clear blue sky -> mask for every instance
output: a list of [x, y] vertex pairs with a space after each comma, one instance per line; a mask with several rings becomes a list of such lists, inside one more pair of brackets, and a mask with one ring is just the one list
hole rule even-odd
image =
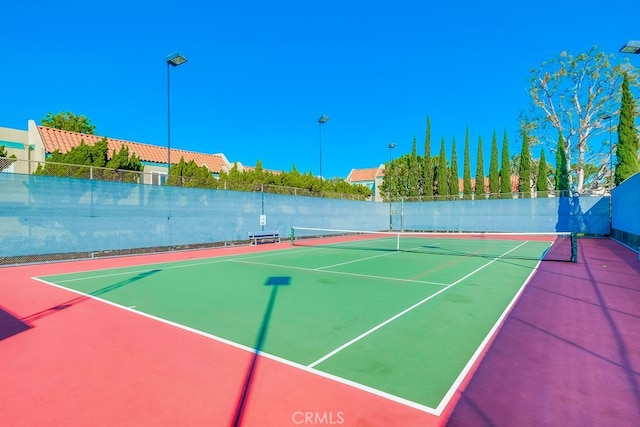
[[461, 170], [465, 128], [470, 127], [473, 170], [478, 136], [483, 138], [485, 166], [488, 162], [492, 131], [497, 129], [500, 143], [504, 129], [508, 132], [512, 154], [520, 149], [516, 117], [527, 107], [529, 70], [565, 50], [576, 55], [595, 45], [614, 53], [627, 41], [640, 39], [637, 0], [507, 2], [503, 0], [435, 2], [423, 1], [288, 1], [108, 1], [95, 5], [90, 1], [45, 2], [37, 0], [26, 3], [7, 1], [0, 16], [0, 37], [4, 62], [0, 70], [0, 126], [26, 129], [28, 118], [39, 122], [49, 112], [71, 112], [91, 118], [99, 135], [164, 146], [167, 142], [167, 55], [178, 50], [188, 58], [188, 63], [171, 70], [171, 147], [211, 153], [224, 153], [229, 160], [253, 166], [259, 159], [265, 168], [289, 171], [295, 163], [299, 171], [319, 173], [320, 140], [317, 119], [323, 113], [331, 118], [322, 128], [322, 164], [324, 177], [346, 177], [351, 168], [374, 167], [389, 160], [388, 142], [396, 142], [394, 157], [410, 152], [414, 134], [418, 142], [418, 153], [422, 156], [427, 114], [432, 120], [432, 154], [438, 154], [441, 137], [445, 138], [449, 156], [454, 136]]

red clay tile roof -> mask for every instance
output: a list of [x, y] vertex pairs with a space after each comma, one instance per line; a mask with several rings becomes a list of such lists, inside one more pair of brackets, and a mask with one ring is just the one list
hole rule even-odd
[[[38, 126], [39, 131], [47, 153], [53, 152], [57, 149], [63, 154], [68, 152], [74, 147], [79, 145], [81, 140], [84, 140], [85, 144], [92, 145], [102, 140], [102, 136], [84, 134], [46, 127]], [[135, 153], [142, 161], [166, 164], [168, 156], [166, 148], [152, 145], [111, 138], [107, 138], [110, 156], [113, 151], [119, 151], [123, 145], [127, 147], [130, 153]], [[171, 154], [172, 164], [177, 164], [183, 157], [186, 163], [192, 160], [199, 166], [206, 165], [209, 170], [215, 174], [227, 169], [224, 159], [220, 154], [206, 154], [171, 148]]]
[[384, 176], [384, 168], [378, 167], [377, 168], [357, 169], [352, 169], [348, 177], [347, 176], [347, 181], [354, 182], [375, 181], [376, 177]]

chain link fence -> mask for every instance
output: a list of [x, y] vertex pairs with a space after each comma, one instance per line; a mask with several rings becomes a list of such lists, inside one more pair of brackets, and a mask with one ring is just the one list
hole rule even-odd
[[51, 162], [42, 162], [0, 157], [0, 172], [7, 173], [24, 173], [42, 176], [52, 176], [94, 180], [101, 181], [118, 182], [168, 186], [189, 188], [216, 189], [251, 192], [259, 192], [297, 196], [322, 197], [352, 200], [366, 200], [370, 198], [361, 195], [335, 192], [325, 189], [321, 192], [306, 188], [283, 186], [258, 182], [246, 182], [217, 179], [213, 176], [209, 178], [181, 176], [172, 176], [168, 182], [166, 173], [123, 170], [87, 165], [70, 164]]

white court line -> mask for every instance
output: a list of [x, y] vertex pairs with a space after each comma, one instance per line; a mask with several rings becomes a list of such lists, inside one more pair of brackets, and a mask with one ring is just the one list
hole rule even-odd
[[333, 356], [348, 347], [364, 338], [379, 329], [430, 300], [454, 286], [503, 257], [527, 243], [526, 241], [497, 257], [461, 278], [426, 298], [379, 324], [351, 340], [344, 344], [317, 360], [307, 366], [312, 368]]
[[[387, 399], [419, 410], [431, 414], [436, 415], [436, 409], [430, 407], [365, 385], [321, 371], [313, 369], [298, 363], [261, 351], [260, 350], [259, 355], [283, 364], [317, 376], [329, 379], [348, 386], [374, 394]], [[50, 286], [56, 287], [109, 305], [180, 329], [193, 333], [253, 354], [256, 351], [252, 348], [229, 340], [206, 332], [141, 311], [135, 310], [131, 307], [126, 307], [110, 301], [82, 292], [75, 290], [35, 277], [33, 279]]]
[[541, 259], [536, 265], [518, 291], [514, 296], [501, 315], [496, 321], [494, 325], [485, 337], [472, 356], [460, 373], [436, 408], [437, 415], [441, 414], [447, 406], [453, 397], [463, 381], [466, 377], [478, 359], [483, 353], [492, 338], [505, 319], [531, 279], [538, 269], [538, 268], [542, 261]]
[[312, 268], [292, 266], [257, 262], [238, 260], [228, 260], [231, 262], [264, 266], [275, 267], [286, 269], [290, 269], [322, 273], [340, 275], [366, 278], [400, 282], [407, 283], [411, 283], [426, 284], [440, 286], [448, 286], [448, 284], [444, 283], [399, 278], [382, 276], [335, 271], [325, 270], [321, 270], [318, 268]]
[[[505, 310], [483, 342], [449, 390], [436, 409], [365, 385], [312, 368], [320, 362], [316, 362], [306, 366], [261, 351], [259, 355], [306, 372], [338, 382], [379, 396], [433, 415], [440, 416], [459, 385], [498, 327], [516, 301], [518, 296], [523, 291], [525, 284]], [[231, 346], [249, 352], [253, 353], [254, 349], [218, 336], [211, 334], [143, 312], [134, 310], [135, 306], [126, 307], [107, 300], [46, 281], [37, 277], [31, 278], [48, 285], [81, 295], [142, 316], [164, 323]], [[365, 277], [440, 285], [446, 287], [413, 307], [423, 303], [462, 281], [528, 242], [523, 243], [508, 251], [453, 283], [449, 285], [436, 283], [402, 279], [387, 278], [379, 276], [356, 275]], [[287, 266], [278, 266], [280, 267], [316, 271], [318, 270]], [[324, 273], [355, 275], [329, 271], [320, 271]], [[227, 259], [223, 261], [244, 262], [241, 260]], [[535, 272], [534, 269], [525, 283], [526, 284]], [[148, 268], [139, 272], [149, 271]], [[272, 264], [254, 263], [257, 264], [270, 265]], [[178, 265], [170, 268], [179, 268]], [[413, 308], [408, 308], [404, 313]], [[393, 317], [398, 318], [402, 314]], [[317, 248], [308, 248], [312, 250]]]
[[[107, 274], [88, 276], [77, 278], [56, 280], [57, 283], [66, 283], [78, 281], [126, 275], [138, 274], [147, 272], [156, 268], [166, 270], [197, 266], [208, 265], [233, 261], [239, 261], [231, 257], [238, 256], [242, 259], [250, 259], [261, 258], [281, 254], [286, 251], [288, 253], [294, 249], [285, 249], [283, 250], [246, 256], [242, 255], [227, 255], [219, 257], [204, 259], [200, 262], [192, 262], [180, 261], [168, 262], [169, 265], [163, 266], [165, 263], [160, 263], [146, 264], [144, 269], [134, 270], [128, 270], [128, 267], [118, 267], [95, 271], [108, 271], [125, 269], [125, 271], [114, 272]], [[73, 273], [65, 273], [41, 276], [45, 278], [70, 274], [77, 275], [85, 272], [75, 272]], [[308, 248], [305, 252], [317, 249], [318, 248]]]
[[320, 267], [319, 267], [314, 270], [318, 270], [318, 271], [326, 269], [344, 265], [350, 264], [367, 260], [386, 256], [396, 253], [398, 252], [396, 251], [391, 251], [393, 252], [389, 252], [379, 255], [372, 256], [348, 261], [336, 264]]
[[[401, 252], [403, 253], [408, 249], [402, 250], [397, 250], [393, 249], [395, 250], [390, 250], [384, 254], [361, 258], [336, 264], [316, 268], [315, 270], [321, 270], [335, 267], [354, 263], [371, 259], [387, 256]], [[407, 250], [412, 251], [420, 249], [422, 247], [414, 247]]]

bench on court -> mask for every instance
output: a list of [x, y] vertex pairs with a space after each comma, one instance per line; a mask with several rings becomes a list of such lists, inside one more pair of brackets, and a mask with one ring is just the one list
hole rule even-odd
[[278, 230], [263, 230], [257, 231], [249, 232], [249, 239], [252, 245], [256, 245], [259, 243], [271, 242], [276, 243], [280, 243], [280, 236]]

